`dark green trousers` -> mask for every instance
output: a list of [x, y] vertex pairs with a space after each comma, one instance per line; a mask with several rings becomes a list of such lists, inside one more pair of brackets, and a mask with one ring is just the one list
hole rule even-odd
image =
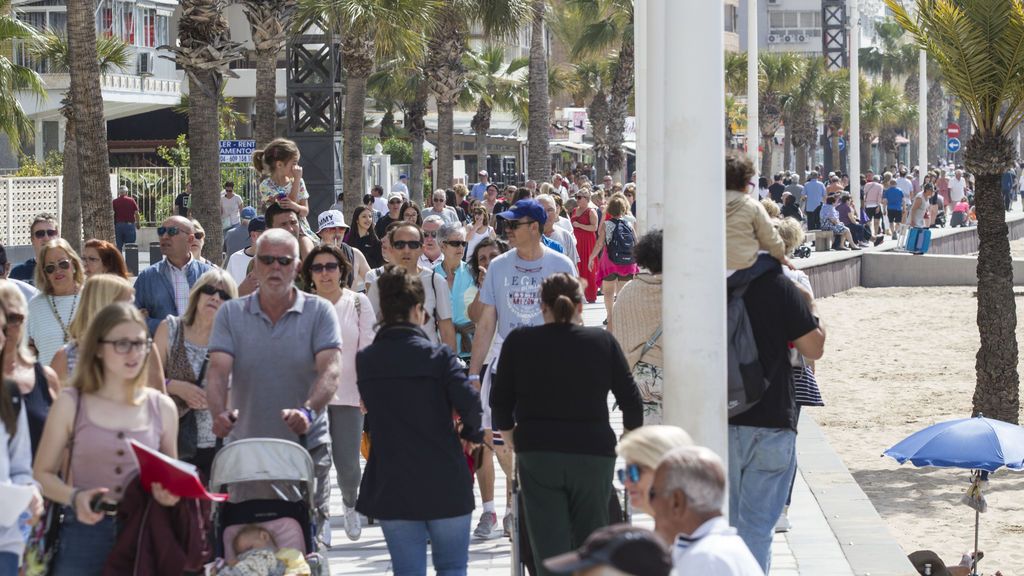
[[525, 452], [517, 454], [521, 493], [525, 508], [527, 529], [536, 562], [537, 574], [547, 576], [553, 573], [543, 568], [543, 560], [578, 548], [593, 531], [609, 524], [609, 503], [615, 459], [611, 457], [545, 452]]

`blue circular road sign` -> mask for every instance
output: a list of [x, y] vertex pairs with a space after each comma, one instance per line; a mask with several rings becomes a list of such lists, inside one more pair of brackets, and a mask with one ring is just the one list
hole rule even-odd
[[838, 147], [840, 151], [845, 151], [846, 147], [846, 140], [843, 138], [839, 138], [838, 141]]
[[949, 138], [947, 141], [947, 150], [952, 153], [955, 153], [959, 151], [961, 147], [961, 142], [959, 138]]

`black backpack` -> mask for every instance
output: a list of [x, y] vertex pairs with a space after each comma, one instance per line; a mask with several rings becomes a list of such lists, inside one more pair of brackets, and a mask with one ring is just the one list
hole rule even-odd
[[728, 294], [727, 303], [727, 325], [728, 377], [727, 384], [728, 417], [732, 418], [747, 411], [760, 401], [770, 384], [764, 373], [743, 297], [749, 285], [749, 282], [731, 289]]
[[616, 218], [611, 220], [614, 225], [611, 239], [607, 242], [607, 251], [609, 260], [616, 264], [627, 265], [635, 263], [634, 250], [636, 242], [635, 234], [630, 226], [621, 219]]

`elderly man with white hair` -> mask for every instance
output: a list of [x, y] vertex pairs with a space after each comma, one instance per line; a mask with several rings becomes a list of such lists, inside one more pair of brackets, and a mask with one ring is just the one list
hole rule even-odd
[[[333, 397], [341, 376], [341, 339], [337, 314], [329, 301], [297, 290], [294, 281], [300, 264], [298, 242], [293, 233], [283, 228], [272, 228], [257, 239], [254, 271], [259, 287], [251, 294], [225, 302], [217, 314], [209, 343], [209, 361], [207, 377], [207, 403], [213, 418], [213, 434], [232, 441], [250, 438], [277, 438], [294, 441], [303, 439], [313, 461], [318, 484], [314, 499], [320, 525], [327, 529], [319, 533], [329, 538], [329, 507], [331, 452], [326, 407]], [[229, 379], [231, 383], [230, 400], [228, 396]]]
[[570, 232], [556, 225], [559, 215], [557, 206], [553, 197], [548, 194], [542, 194], [536, 197], [536, 201], [542, 205], [547, 215], [547, 219], [543, 231], [544, 236], [558, 243], [563, 249], [563, 254], [567, 256], [577, 267], [580, 259], [576, 247], [576, 243], [575, 236]]
[[674, 575], [713, 574], [717, 576], [763, 576], [763, 571], [743, 541], [722, 515], [725, 493], [726, 474], [721, 460], [712, 450], [699, 446], [687, 446], [674, 449], [662, 458], [656, 471], [650, 497], [656, 520], [655, 531], [663, 541], [672, 545]]

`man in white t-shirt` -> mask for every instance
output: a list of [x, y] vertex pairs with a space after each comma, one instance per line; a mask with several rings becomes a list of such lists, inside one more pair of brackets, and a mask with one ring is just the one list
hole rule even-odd
[[964, 197], [966, 188], [966, 178], [964, 178], [962, 170], [958, 169], [954, 171], [954, 177], [948, 181], [951, 204], [956, 204]]
[[763, 571], [746, 545], [722, 514], [725, 492], [725, 471], [721, 459], [712, 451], [702, 446], [685, 446], [676, 448], [663, 457], [656, 470], [651, 492], [651, 502], [656, 520], [655, 531], [662, 541], [672, 544], [673, 573], [680, 576], [694, 574], [713, 574], [717, 576], [763, 576]]
[[[264, 217], [258, 217], [250, 219], [247, 226], [250, 240], [250, 246], [233, 253], [229, 256], [224, 268], [232, 277], [239, 286], [248, 280], [249, 274], [249, 264], [255, 254], [256, 241], [259, 237], [266, 229], [266, 223]], [[249, 283], [253, 283], [254, 279], [249, 278]]]
[[914, 185], [912, 181], [907, 176], [907, 170], [905, 167], [900, 169], [899, 176], [896, 180], [895, 185], [903, 192], [904, 200], [904, 207], [910, 204], [913, 197]]
[[380, 216], [388, 212], [388, 207], [386, 199], [383, 198], [384, 192], [382, 185], [376, 184], [371, 189], [371, 195], [373, 198], [373, 202], [372, 209], [376, 211]]
[[[407, 201], [409, 197], [409, 189], [407, 184], [408, 180], [408, 176], [404, 173], [399, 176], [399, 181], [392, 185], [390, 192], [392, 194], [400, 194]], [[382, 213], [386, 213], [386, 209], [380, 212]]]
[[220, 200], [220, 210], [222, 221], [222, 227], [225, 232], [231, 228], [239, 225], [241, 220], [240, 213], [244, 205], [242, 198], [233, 192], [234, 182], [226, 182]]

